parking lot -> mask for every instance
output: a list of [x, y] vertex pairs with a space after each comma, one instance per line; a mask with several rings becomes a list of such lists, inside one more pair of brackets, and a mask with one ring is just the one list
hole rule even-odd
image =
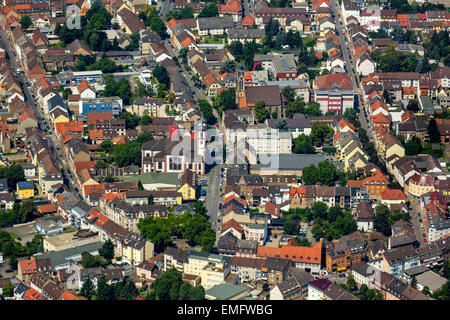
[[4, 231], [11, 233], [17, 236], [16, 241], [20, 242], [22, 245], [26, 245], [27, 242], [32, 240], [35, 235], [34, 228], [36, 222], [30, 222], [30, 223], [19, 225], [14, 226], [16, 227], [3, 228], [3, 232]]

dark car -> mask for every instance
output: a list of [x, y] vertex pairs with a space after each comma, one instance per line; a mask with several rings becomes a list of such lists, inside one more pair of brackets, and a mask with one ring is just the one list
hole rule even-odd
[[12, 273], [14, 271], [12, 269], [8, 269], [4, 272], [8, 273]]

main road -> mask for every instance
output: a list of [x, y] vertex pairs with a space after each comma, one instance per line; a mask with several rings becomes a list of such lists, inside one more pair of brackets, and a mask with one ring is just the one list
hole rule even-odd
[[342, 51], [342, 56], [345, 61], [346, 70], [348, 75], [351, 79], [353, 86], [354, 91], [358, 99], [359, 115], [361, 126], [363, 128], [368, 132], [368, 136], [372, 139], [373, 134], [368, 125], [368, 122], [365, 116], [364, 111], [365, 105], [362, 98], [363, 94], [363, 89], [361, 84], [359, 81], [355, 71], [356, 69], [356, 64], [355, 59], [353, 56], [352, 50], [349, 49], [350, 44], [350, 40], [348, 38], [348, 31], [346, 31], [347, 36], [345, 36], [344, 32], [347, 28], [346, 29], [344, 18], [341, 13], [340, 7], [338, 6], [338, 2], [334, 0], [335, 1], [331, 1], [331, 8], [333, 12], [335, 18], [335, 22], [336, 28], [338, 32], [338, 37], [339, 41]]
[[15, 76], [21, 86], [26, 99], [29, 104], [35, 113], [39, 128], [47, 133], [47, 141], [55, 157], [56, 162], [62, 169], [65, 185], [68, 186], [69, 190], [73, 192], [78, 190], [73, 184], [74, 176], [65, 159], [63, 162], [64, 156], [61, 147], [57, 145], [60, 143], [52, 130], [36, 100], [34, 94], [30, 90], [31, 86], [28, 80], [20, 69], [22, 69], [17, 62], [17, 57], [12, 54], [13, 50], [10, 43], [7, 39], [6, 34], [2, 28], [0, 31], [0, 41], [7, 54]]

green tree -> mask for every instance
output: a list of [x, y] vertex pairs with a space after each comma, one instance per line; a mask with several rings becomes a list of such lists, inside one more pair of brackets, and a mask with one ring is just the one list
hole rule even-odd
[[98, 280], [97, 283], [97, 287], [96, 294], [97, 300], [112, 300], [113, 296], [113, 293], [112, 288], [108, 285], [106, 277], [103, 275], [101, 275]]
[[218, 9], [216, 4], [215, 3], [211, 3], [206, 6], [205, 6], [198, 16], [198, 18], [207, 17], [214, 17], [219, 15]]
[[144, 188], [141, 181], [139, 179], [138, 184], [138, 190], [144, 190]]
[[38, 217], [37, 210], [37, 208], [35, 204], [32, 200], [27, 200], [22, 202], [18, 211], [18, 216], [17, 218], [19, 223], [25, 223], [31, 221], [36, 218]]
[[83, 283], [83, 284], [80, 290], [80, 295], [89, 299], [91, 299], [94, 294], [95, 294], [95, 290], [94, 285], [91, 279], [88, 277]]
[[418, 285], [417, 280], [415, 276], [413, 276], [411, 282], [411, 286], [415, 289], [419, 288], [418, 287]]
[[33, 24], [32, 20], [29, 15], [25, 15], [23, 16], [22, 16], [20, 20], [21, 26], [21, 28], [25, 30], [26, 29], [27, 29]]
[[295, 220], [287, 220], [284, 225], [283, 228], [284, 233], [288, 235], [298, 235], [299, 231], [299, 226], [297, 221]]
[[204, 300], [205, 296], [205, 291], [203, 287], [201, 286], [197, 286], [193, 288], [192, 289], [190, 293], [190, 300]]
[[180, 286], [179, 295], [179, 300], [188, 300], [190, 299], [190, 295], [191, 291], [193, 288], [191, 284], [187, 282], [185, 282]]
[[265, 102], [263, 101], [258, 101], [255, 105], [254, 109], [255, 111], [255, 117], [258, 122], [263, 122], [269, 117], [269, 113], [265, 105]]
[[12, 281], [8, 281], [4, 287], [3, 288], [3, 295], [7, 297], [9, 297], [13, 296], [14, 286], [11, 282]]
[[314, 203], [311, 209], [313, 217], [315, 218], [319, 218], [323, 219], [327, 218], [327, 212], [328, 208], [326, 204], [322, 202], [318, 201]]
[[346, 286], [348, 291], [352, 293], [356, 291], [357, 289], [356, 282], [353, 275], [349, 275], [347, 278]]
[[109, 153], [113, 152], [114, 146], [111, 140], [105, 140], [100, 144], [100, 148], [99, 149], [104, 152]]
[[198, 102], [199, 108], [202, 113], [203, 116], [206, 120], [208, 124], [214, 124], [217, 120], [215, 116], [214, 117], [213, 109], [211, 105], [207, 100], [203, 99], [199, 99]]
[[305, 104], [303, 100], [304, 99], [298, 98], [291, 102], [290, 102], [287, 104], [285, 114], [287, 118], [293, 118], [294, 114], [299, 113], [304, 113], [305, 111]]
[[320, 104], [316, 102], [312, 101], [313, 102], [309, 102], [307, 108], [305, 108], [305, 115], [309, 116], [321, 116], [322, 114], [322, 112], [320, 108]]
[[390, 214], [389, 209], [386, 205], [382, 204], [383, 205], [378, 205], [375, 209], [374, 228], [375, 230], [380, 232], [384, 234], [386, 236], [391, 236]]
[[413, 136], [411, 139], [406, 142], [405, 148], [405, 152], [407, 156], [417, 155], [418, 154], [422, 152], [423, 147], [422, 147], [420, 138], [416, 136]]
[[348, 121], [353, 123], [358, 117], [356, 110], [352, 108], [347, 108], [344, 113], [343, 115], [344, 119]]
[[288, 86], [282, 89], [282, 91], [283, 96], [284, 96], [288, 102], [292, 102], [294, 101], [296, 96], [295, 89], [289, 86]]
[[91, 254], [87, 252], [83, 252], [82, 255], [82, 264], [83, 268], [92, 268], [100, 266], [100, 262], [96, 257]]
[[431, 143], [435, 143], [440, 142], [440, 133], [437, 124], [436, 120], [434, 118], [429, 121], [428, 126], [427, 128], [430, 140]]
[[334, 184], [336, 180], [336, 166], [332, 163], [327, 160], [326, 160], [324, 161], [323, 161], [318, 164], [319, 178], [319, 182], [323, 185], [330, 186], [334, 185]]
[[313, 145], [312, 146], [311, 138], [304, 134], [300, 134], [294, 141], [294, 153], [299, 154], [313, 154], [315, 153], [315, 149]]
[[153, 71], [153, 74], [159, 83], [161, 83], [165, 84], [166, 88], [170, 86], [170, 78], [166, 68], [163, 66], [159, 66], [159, 65], [155, 67]]
[[285, 132], [289, 131], [289, 126], [285, 119], [280, 119], [276, 122], [275, 127], [277, 129], [281, 132]]
[[447, 259], [444, 264], [442, 274], [442, 276], [446, 278], [446, 279], [450, 279], [450, 259]]
[[319, 147], [323, 146], [324, 143], [326, 139], [333, 136], [334, 132], [334, 130], [327, 125], [328, 124], [317, 122], [313, 122], [312, 126], [311, 127], [311, 132], [310, 136], [313, 144], [314, 146]]
[[99, 249], [99, 254], [104, 258], [110, 263], [111, 261], [114, 257], [114, 245], [111, 240], [108, 239], [108, 240], [104, 242], [102, 248]]
[[419, 104], [417, 100], [409, 100], [409, 101], [406, 108], [414, 113], [416, 113], [420, 111], [420, 109]]
[[319, 172], [317, 168], [314, 164], [313, 164], [310, 165], [305, 167], [302, 171], [302, 180], [305, 185], [312, 185], [316, 184], [319, 180]]

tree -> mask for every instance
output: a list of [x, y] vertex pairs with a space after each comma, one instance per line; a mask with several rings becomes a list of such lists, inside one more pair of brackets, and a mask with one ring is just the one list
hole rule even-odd
[[312, 101], [314, 102], [309, 102], [308, 106], [305, 109], [305, 115], [309, 116], [321, 116], [322, 114], [321, 110], [320, 109], [320, 104], [316, 102]]
[[221, 65], [221, 69], [220, 72], [223, 73], [231, 73], [235, 72], [235, 62], [232, 60], [227, 60]]
[[431, 143], [435, 143], [440, 142], [440, 133], [437, 124], [436, 120], [434, 118], [429, 121], [428, 126], [427, 128], [430, 140]]
[[326, 160], [324, 161], [323, 161], [318, 164], [319, 178], [319, 182], [323, 185], [330, 186], [334, 185], [334, 184], [336, 180], [336, 166], [332, 163], [327, 160]]
[[18, 215], [17, 218], [19, 223], [25, 223], [33, 220], [33, 219], [38, 217], [36, 204], [31, 200], [27, 200], [22, 202], [18, 211]]
[[99, 249], [99, 254], [109, 262], [114, 258], [114, 245], [111, 240], [108, 239], [108, 240], [104, 242], [102, 248]]
[[88, 277], [83, 283], [83, 284], [80, 290], [80, 295], [89, 299], [93, 298], [92, 297], [95, 293], [94, 285], [91, 279]]
[[288, 124], [285, 119], [280, 119], [276, 122], [275, 127], [275, 128], [279, 130], [281, 132], [285, 132], [289, 131], [289, 128]]
[[290, 235], [298, 235], [299, 231], [299, 226], [297, 221], [295, 220], [287, 220], [283, 226], [283, 230], [285, 234]]
[[375, 230], [380, 232], [384, 234], [384, 235], [388, 237], [391, 236], [391, 227], [389, 219], [390, 215], [389, 209], [386, 205], [382, 204], [383, 205], [378, 205], [375, 209], [374, 228]]
[[198, 18], [207, 17], [212, 17], [217, 16], [219, 15], [218, 10], [218, 9], [215, 3], [211, 3], [206, 6], [205, 6], [198, 16]]
[[409, 110], [413, 112], [414, 113], [416, 113], [420, 111], [420, 109], [419, 104], [417, 100], [409, 100], [407, 107], [407, 110]]
[[314, 164], [312, 164], [305, 167], [304, 168], [302, 172], [302, 180], [305, 185], [312, 185], [316, 184], [319, 179], [319, 172], [317, 168]]
[[352, 108], [347, 108], [345, 111], [343, 116], [345, 120], [346, 120], [353, 123], [358, 117], [356, 110]]
[[226, 110], [232, 110], [237, 108], [235, 97], [236, 97], [236, 91], [233, 89], [225, 89], [227, 90], [222, 90], [218, 96], [215, 99], [213, 104], [214, 108], [218, 110], [219, 114], [221, 114]]
[[306, 134], [300, 134], [294, 141], [294, 153], [299, 154], [313, 154], [315, 153], [315, 149], [313, 145], [312, 144], [311, 139], [310, 137], [305, 135]]
[[138, 184], [138, 190], [144, 190], [144, 188], [141, 181], [139, 179]]
[[111, 140], [104, 140], [100, 145], [100, 151], [102, 151], [107, 153], [111, 153], [113, 151], [114, 147], [114, 146]]
[[206, 120], [208, 124], [213, 124], [218, 121], [217, 120], [215, 116], [214, 117], [213, 109], [211, 105], [208, 101], [204, 99], [199, 99], [198, 102], [199, 108], [203, 116]]
[[193, 288], [192, 287], [190, 294], [190, 300], [204, 300], [205, 296], [205, 291], [203, 287], [201, 286], [197, 286]]
[[421, 152], [423, 148], [422, 147], [420, 138], [416, 136], [413, 136], [411, 139], [406, 142], [405, 148], [405, 152], [407, 156], [417, 155], [417, 154], [421, 153]]
[[193, 288], [191, 284], [187, 282], [185, 282], [180, 286], [179, 295], [178, 299], [181, 300], [188, 300], [190, 299], [190, 295], [191, 291]]
[[12, 281], [8, 281], [4, 287], [3, 288], [3, 292], [2, 294], [7, 297], [9, 297], [13, 296], [14, 289], [14, 285], [10, 282]]
[[159, 83], [161, 83], [165, 84], [166, 87], [169, 87], [170, 83], [170, 79], [166, 68], [163, 66], [159, 66], [159, 65], [155, 67], [153, 71], [153, 74]]
[[444, 264], [442, 274], [442, 276], [446, 278], [446, 279], [450, 279], [450, 259], [447, 259]]
[[254, 108], [255, 112], [255, 116], [257, 121], [261, 123], [262, 122], [268, 118], [269, 114], [269, 113], [265, 105], [265, 103], [264, 101], [260, 101], [256, 103]]
[[431, 292], [428, 286], [424, 286], [423, 290], [422, 288], [422, 293], [429, 296], [430, 294], [431, 296]]
[[298, 98], [293, 101], [288, 103], [286, 109], [285, 114], [287, 118], [293, 118], [294, 114], [299, 113], [304, 113], [305, 111], [305, 104], [303, 100], [304, 99]]
[[17, 184], [17, 182], [25, 180], [25, 176], [23, 168], [19, 164], [15, 163], [14, 163], [9, 166], [6, 166], [0, 167], [0, 178], [6, 178], [8, 181], [8, 187], [11, 189], [15, 189]]
[[417, 280], [415, 276], [413, 276], [411, 282], [411, 286], [415, 289], [419, 288], [418, 287], [418, 283]]
[[21, 24], [21, 28], [25, 30], [26, 29], [27, 29], [33, 24], [32, 20], [29, 15], [25, 15], [23, 16], [22, 16], [20, 20]]
[[314, 219], [318, 218], [325, 219], [327, 216], [327, 209], [328, 209], [326, 204], [322, 202], [318, 201], [314, 203], [311, 209]]
[[337, 220], [337, 218], [343, 214], [342, 210], [339, 205], [331, 207], [328, 211], [327, 218], [327, 219], [329, 222], [333, 222]]
[[349, 275], [347, 278], [346, 287], [348, 291], [352, 293], [355, 292], [357, 288], [356, 283], [356, 282], [353, 275]]
[[314, 122], [312, 125], [311, 130], [311, 135], [310, 135], [312, 142], [314, 146], [319, 147], [323, 146], [324, 143], [326, 139], [333, 136], [334, 132], [334, 130], [327, 125], [328, 124], [318, 122]]
[[292, 102], [294, 101], [296, 96], [295, 89], [289, 86], [288, 86], [282, 89], [282, 91], [283, 96], [284, 96], [288, 102]]
[[97, 300], [112, 300], [113, 298], [113, 292], [112, 288], [108, 285], [106, 277], [102, 275], [98, 278], [97, 285], [96, 296]]
[[83, 252], [82, 255], [82, 264], [83, 268], [91, 268], [98, 267], [100, 264], [98, 260], [96, 257], [87, 252]]

